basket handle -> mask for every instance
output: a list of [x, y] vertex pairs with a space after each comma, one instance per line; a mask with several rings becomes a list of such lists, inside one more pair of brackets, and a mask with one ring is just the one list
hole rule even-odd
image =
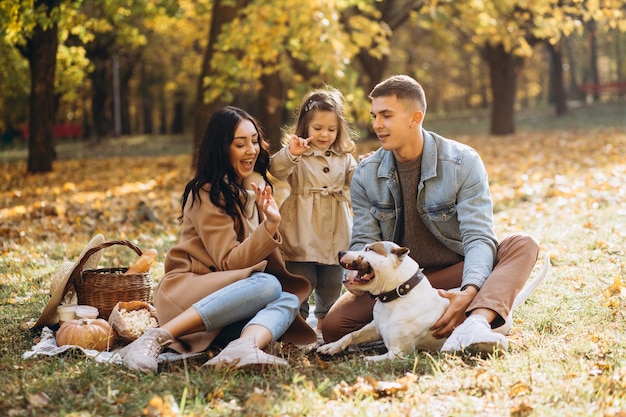
[[78, 279], [82, 279], [82, 272], [84, 265], [90, 257], [99, 251], [111, 246], [118, 245], [123, 245], [128, 247], [134, 251], [139, 257], [144, 253], [136, 245], [131, 242], [127, 240], [116, 240], [114, 241], [108, 241], [93, 247], [87, 251], [80, 261], [76, 268]]

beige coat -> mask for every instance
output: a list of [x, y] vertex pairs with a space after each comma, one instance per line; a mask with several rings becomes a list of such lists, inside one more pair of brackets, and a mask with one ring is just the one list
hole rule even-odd
[[[165, 274], [155, 292], [153, 299], [159, 322], [164, 324], [187, 309], [194, 303], [214, 292], [236, 281], [247, 278], [255, 271], [266, 271], [276, 276], [281, 281], [284, 290], [297, 295], [302, 303], [310, 292], [310, 285], [304, 277], [291, 274], [285, 269], [284, 262], [278, 249], [281, 243], [281, 235], [271, 236], [263, 224], [251, 231], [247, 225], [239, 219], [235, 221], [222, 210], [213, 205], [206, 190], [201, 190], [200, 195], [201, 199], [192, 206], [190, 197], [184, 210], [181, 235], [178, 243], [168, 251], [165, 262]], [[180, 352], [198, 352], [206, 350], [220, 331], [209, 332], [201, 332], [178, 338], [170, 347]], [[314, 331], [299, 314], [294, 321], [283, 337], [284, 342], [299, 345], [314, 343], [317, 339]], [[264, 220], [261, 212], [260, 221]]]
[[280, 231], [284, 241], [281, 250], [285, 260], [312, 262], [331, 265], [338, 263], [337, 256], [338, 252], [349, 248], [352, 224], [352, 216], [349, 200], [349, 187], [357, 162], [351, 154], [340, 154], [331, 149], [322, 151], [310, 148], [301, 156], [293, 156], [287, 146], [272, 156], [270, 168], [271, 174], [281, 180], [287, 180], [291, 188], [290, 194], [281, 205], [281, 216]]

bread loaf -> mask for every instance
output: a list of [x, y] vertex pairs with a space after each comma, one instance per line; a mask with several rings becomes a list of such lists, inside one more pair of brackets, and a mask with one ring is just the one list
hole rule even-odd
[[124, 274], [134, 274], [143, 273], [149, 271], [150, 267], [155, 261], [157, 257], [158, 253], [155, 249], [150, 249], [143, 252], [142, 254], [135, 262]]

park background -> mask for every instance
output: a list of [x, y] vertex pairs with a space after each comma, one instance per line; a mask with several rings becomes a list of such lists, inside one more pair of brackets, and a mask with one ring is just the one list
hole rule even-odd
[[184, 0], [107, 0], [95, 1], [41, 0], [6, 0], [0, 7], [0, 131], [4, 132], [4, 141], [28, 140], [27, 172], [50, 172], [55, 156], [55, 136], [84, 138], [97, 143], [109, 137], [143, 134], [187, 134], [197, 143], [212, 111], [229, 103], [245, 108], [260, 119], [274, 151], [280, 147], [282, 129], [292, 122], [296, 104], [309, 89], [329, 84], [343, 91], [351, 110], [351, 119], [363, 138], [370, 137], [367, 95], [373, 86], [391, 73], [408, 73], [424, 84], [429, 104], [429, 116], [455, 117], [465, 112], [490, 111], [489, 134], [504, 135], [515, 132], [515, 112], [524, 108], [551, 108], [556, 116], [565, 115], [572, 106], [626, 93], [624, 46], [626, 26], [624, 2], [615, 0], [401, 0], [263, 1], [241, 0], [194, 1]]
[[[622, 1], [561, 0], [385, 1], [119, 1], [6, 1], [0, 2], [0, 253], [0, 408], [9, 416], [216, 415], [491, 415], [618, 416], [626, 414], [626, 342], [624, 338], [623, 250], [625, 239], [626, 112], [623, 46], [626, 35], [626, 7]], [[78, 353], [26, 360], [21, 357], [41, 336], [30, 326], [46, 303], [51, 278], [63, 260], [73, 260], [96, 232], [110, 240], [129, 239], [144, 249], [156, 247], [161, 255], [151, 272], [156, 282], [162, 276], [164, 255], [178, 237], [179, 196], [191, 172], [193, 150], [212, 111], [226, 104], [240, 105], [259, 118], [275, 151], [305, 91], [329, 83], [346, 95], [352, 124], [360, 133], [358, 153], [375, 148], [369, 121], [367, 94], [377, 82], [394, 73], [411, 74], [424, 85], [429, 104], [425, 127], [476, 147], [489, 171], [498, 235], [525, 230], [543, 245], [537, 269], [548, 254], [552, 268], [547, 281], [518, 312], [507, 357], [481, 360], [418, 353], [392, 363], [365, 365], [357, 351], [330, 361], [306, 352], [289, 352], [290, 369], [260, 373], [202, 369], [203, 360], [166, 365], [158, 376], [136, 374], [122, 367], [100, 365]], [[134, 253], [112, 249], [106, 251], [103, 265], [125, 266], [132, 262]]]

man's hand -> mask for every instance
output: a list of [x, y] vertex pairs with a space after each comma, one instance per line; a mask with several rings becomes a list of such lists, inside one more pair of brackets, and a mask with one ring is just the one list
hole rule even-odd
[[464, 291], [452, 290], [453, 291], [438, 290], [439, 296], [446, 298], [451, 302], [448, 308], [439, 320], [432, 325], [431, 329], [434, 331], [433, 335], [437, 338], [441, 338], [448, 337], [456, 327], [464, 321], [466, 317], [465, 313], [478, 291], [474, 286], [468, 286]]
[[358, 271], [354, 270], [348, 270], [345, 277], [345, 286], [348, 291], [354, 295], [357, 296], [363, 295], [366, 292], [357, 288], [353, 285], [350, 285], [350, 281], [351, 281], [358, 275]]

